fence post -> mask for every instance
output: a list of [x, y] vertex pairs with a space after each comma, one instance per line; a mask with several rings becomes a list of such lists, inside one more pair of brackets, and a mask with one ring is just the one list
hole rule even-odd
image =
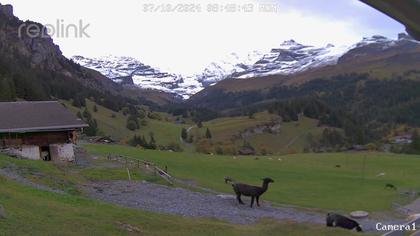
[[131, 177], [130, 173], [129, 168], [126, 168], [128, 175], [129, 181], [131, 181]]

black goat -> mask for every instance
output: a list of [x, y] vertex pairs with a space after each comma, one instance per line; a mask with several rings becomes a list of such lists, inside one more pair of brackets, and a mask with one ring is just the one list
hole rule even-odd
[[237, 199], [240, 204], [244, 204], [242, 200], [241, 199], [241, 195], [247, 196], [251, 197], [251, 204], [250, 206], [252, 209], [253, 205], [255, 199], [258, 207], [259, 205], [260, 207], [259, 200], [260, 196], [268, 190], [268, 187], [269, 183], [273, 183], [275, 181], [270, 178], [264, 178], [262, 187], [254, 186], [249, 185], [240, 183], [235, 183], [232, 178], [226, 177], [225, 178], [225, 183], [231, 183], [234, 191], [236, 193]]
[[351, 219], [341, 215], [333, 213], [328, 213], [326, 219], [326, 223], [327, 227], [339, 227], [351, 230], [355, 229], [359, 232], [362, 232], [362, 229], [358, 222], [355, 221]]

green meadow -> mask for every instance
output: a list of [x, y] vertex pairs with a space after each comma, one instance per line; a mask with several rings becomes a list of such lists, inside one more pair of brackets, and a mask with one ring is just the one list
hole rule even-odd
[[[356, 210], [377, 211], [390, 210], [392, 202], [401, 201], [399, 191], [411, 190], [420, 190], [420, 157], [412, 155], [401, 155], [370, 152], [362, 153], [308, 154], [299, 154], [270, 157], [242, 157], [207, 155], [188, 153], [175, 153], [144, 150], [122, 146], [102, 145], [85, 145], [91, 154], [98, 155], [118, 154], [151, 161], [161, 166], [168, 166], [169, 173], [178, 178], [192, 180], [201, 186], [227, 193], [232, 193], [231, 187], [223, 182], [223, 178], [228, 175], [238, 181], [257, 185], [261, 185], [261, 177], [272, 177], [275, 181], [262, 199], [281, 204], [290, 204], [298, 206], [331, 210], [351, 211]], [[384, 187], [388, 183], [395, 185], [398, 191], [391, 190]]]

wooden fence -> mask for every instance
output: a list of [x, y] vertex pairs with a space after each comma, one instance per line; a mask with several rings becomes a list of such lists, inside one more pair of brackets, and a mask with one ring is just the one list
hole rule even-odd
[[[107, 158], [111, 161], [117, 161], [125, 163], [125, 166], [128, 170], [129, 166], [136, 166], [137, 168], [141, 168], [143, 167], [147, 169], [152, 170], [154, 174], [160, 177], [173, 186], [174, 182], [174, 178], [168, 174], [166, 168], [163, 170], [157, 166], [157, 165], [152, 162], [135, 158], [119, 155], [113, 155], [109, 154]], [[128, 173], [130, 179], [130, 175], [129, 170]]]

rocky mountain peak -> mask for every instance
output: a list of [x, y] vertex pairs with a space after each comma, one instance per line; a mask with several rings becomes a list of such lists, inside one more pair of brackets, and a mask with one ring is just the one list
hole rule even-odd
[[398, 34], [398, 40], [414, 40], [412, 37], [405, 33], [402, 33]]
[[364, 37], [360, 42], [355, 45], [355, 47], [361, 47], [370, 44], [379, 44], [391, 42], [392, 40], [386, 37], [379, 35], [373, 35], [375, 36], [368, 37]]
[[301, 44], [296, 42], [296, 41], [292, 39], [290, 40], [284, 41], [280, 46], [279, 48], [273, 49], [274, 50], [282, 50], [287, 49], [285, 50], [295, 49], [299, 49], [305, 47], [305, 46]]

